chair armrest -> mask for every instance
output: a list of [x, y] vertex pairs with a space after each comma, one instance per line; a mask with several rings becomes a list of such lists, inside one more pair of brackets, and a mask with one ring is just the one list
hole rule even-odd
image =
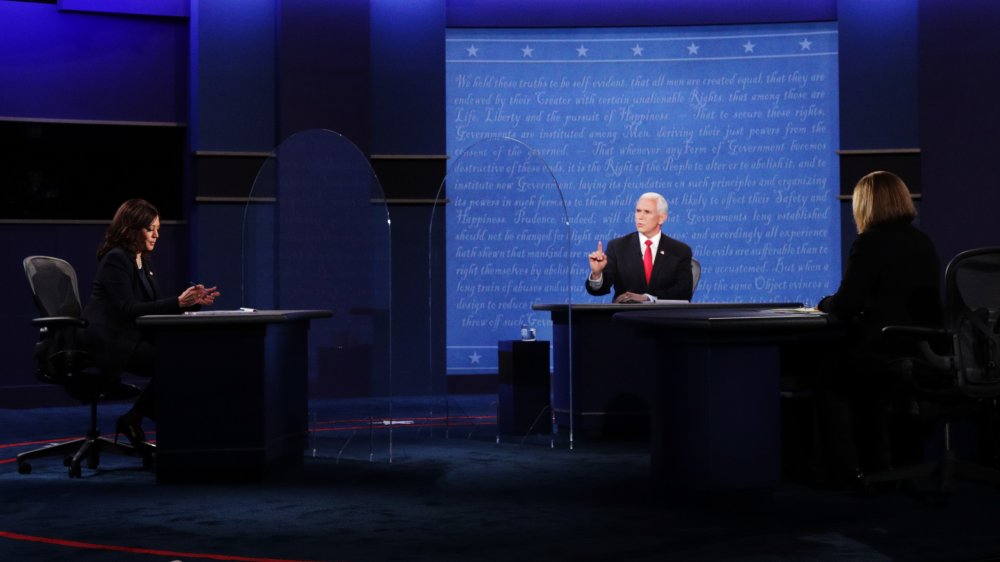
[[912, 370], [914, 361], [920, 361], [934, 369], [942, 371], [948, 371], [954, 368], [954, 360], [953, 353], [950, 349], [945, 353], [941, 353], [935, 350], [935, 346], [940, 347], [951, 347], [950, 341], [954, 334], [948, 329], [931, 327], [907, 325], [891, 326], [882, 327], [882, 337], [896, 341], [906, 341], [914, 343], [917, 347], [916, 351], [919, 357], [907, 359], [911, 364], [909, 368]]
[[894, 337], [899, 338], [903, 337], [911, 339], [928, 339], [934, 337], [949, 336], [950, 332], [942, 328], [935, 328], [919, 326], [896, 326], [890, 325], [882, 328], [882, 335], [888, 337]]
[[74, 317], [42, 317], [33, 319], [32, 323], [39, 326], [56, 328], [65, 327], [85, 327], [89, 324], [86, 320]]

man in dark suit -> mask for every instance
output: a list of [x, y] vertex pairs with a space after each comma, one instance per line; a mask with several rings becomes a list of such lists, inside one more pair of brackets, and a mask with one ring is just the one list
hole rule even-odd
[[667, 236], [661, 232], [661, 225], [667, 220], [668, 208], [666, 200], [659, 194], [650, 192], [640, 196], [635, 206], [635, 222], [637, 231], [610, 241], [606, 253], [599, 240], [597, 250], [589, 254], [591, 273], [586, 283], [586, 290], [592, 295], [598, 296], [610, 293], [614, 287], [614, 303], [635, 303], [662, 300], [690, 300], [693, 293], [693, 282], [691, 265], [692, 251], [688, 245]]

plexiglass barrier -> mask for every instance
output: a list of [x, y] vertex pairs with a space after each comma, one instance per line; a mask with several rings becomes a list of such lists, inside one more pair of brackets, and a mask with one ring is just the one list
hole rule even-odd
[[[532, 308], [540, 304], [570, 304], [572, 299], [571, 229], [564, 197], [554, 174], [537, 150], [513, 138], [484, 139], [449, 155], [452, 160], [437, 195], [429, 226], [430, 316], [428, 322], [430, 417], [444, 419], [448, 429], [476, 426], [454, 397], [448, 399], [447, 388], [460, 386], [457, 381], [481, 379], [496, 375], [496, 430], [492, 438], [543, 443], [572, 442], [572, 427], [560, 434], [554, 422], [552, 393], [569, 392], [573, 384], [564, 389], [550, 387], [552, 369], [557, 365], [572, 373], [570, 346], [553, 347], [553, 324], [549, 313]], [[558, 402], [572, 404], [570, 396]]]
[[243, 220], [241, 306], [246, 308], [295, 310], [312, 309], [331, 310], [333, 317], [311, 322], [309, 337], [310, 454], [360, 460], [391, 460], [393, 387], [391, 357], [391, 250], [390, 221], [382, 189], [364, 154], [346, 137], [328, 130], [309, 130], [293, 135], [279, 145], [262, 166], [248, 196]]

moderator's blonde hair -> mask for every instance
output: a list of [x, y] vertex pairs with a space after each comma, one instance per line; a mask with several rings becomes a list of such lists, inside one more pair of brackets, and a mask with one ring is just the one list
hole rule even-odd
[[896, 175], [885, 171], [876, 171], [866, 175], [859, 180], [854, 189], [852, 206], [855, 223], [859, 234], [873, 226], [899, 220], [912, 221], [916, 215], [916, 211], [911, 199], [909, 190], [903, 181]]

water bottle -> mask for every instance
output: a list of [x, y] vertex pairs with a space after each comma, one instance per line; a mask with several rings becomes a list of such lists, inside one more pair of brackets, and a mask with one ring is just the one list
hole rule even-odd
[[521, 332], [521, 341], [534, 341], [536, 338], [536, 328], [529, 328], [527, 324], [522, 324], [520, 334]]

